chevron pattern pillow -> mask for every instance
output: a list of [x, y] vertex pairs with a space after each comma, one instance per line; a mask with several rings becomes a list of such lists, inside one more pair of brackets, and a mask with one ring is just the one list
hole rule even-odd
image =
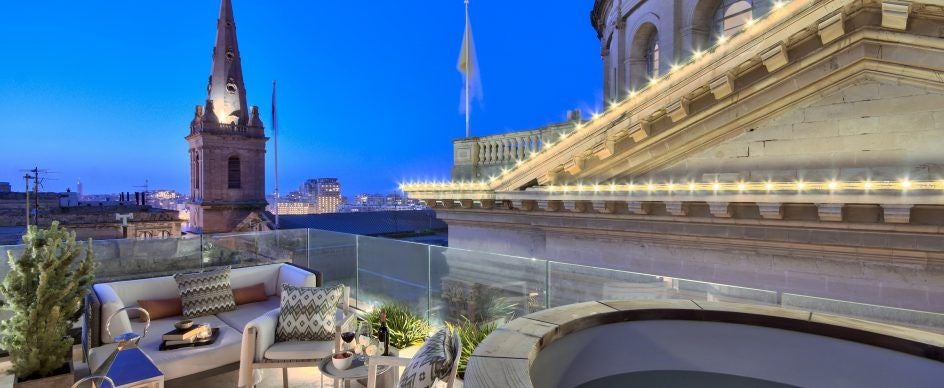
[[449, 377], [455, 357], [454, 341], [452, 332], [447, 325], [437, 332], [426, 341], [411, 360], [405, 369], [399, 383], [399, 388], [430, 388], [436, 380], [445, 380]]
[[334, 339], [335, 331], [335, 316], [337, 307], [341, 300], [343, 293], [343, 284], [328, 288], [306, 287], [298, 287], [283, 283], [280, 304], [281, 309], [276, 332], [276, 341], [328, 341]]
[[183, 317], [188, 319], [203, 316], [216, 314], [222, 312], [235, 310], [236, 306], [233, 297], [230, 281], [230, 267], [198, 273], [184, 274], [175, 274], [174, 278], [177, 283], [181, 297]]

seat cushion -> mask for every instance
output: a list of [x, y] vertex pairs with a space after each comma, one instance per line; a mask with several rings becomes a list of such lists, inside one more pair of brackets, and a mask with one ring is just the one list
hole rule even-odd
[[343, 294], [343, 284], [327, 288], [305, 287], [298, 287], [283, 283], [280, 304], [281, 310], [276, 332], [276, 342], [295, 341], [326, 341], [334, 339], [335, 331], [335, 313]]
[[198, 273], [173, 275], [178, 286], [183, 307], [183, 316], [187, 318], [194, 318], [234, 310], [236, 306], [233, 296], [230, 280], [230, 267]]
[[[241, 343], [241, 333], [214, 316], [205, 316], [194, 319], [195, 323], [209, 323], [212, 327], [220, 329], [220, 336], [214, 344], [205, 346], [165, 351], [158, 350], [161, 343], [163, 334], [174, 329], [173, 324], [182, 317], [176, 317], [153, 320], [148, 333], [139, 343], [139, 347], [152, 359], [168, 380], [193, 374], [234, 363], [239, 362]], [[93, 372], [105, 361], [115, 348], [115, 343], [91, 349], [89, 356], [89, 367]], [[145, 323], [131, 322], [135, 332], [141, 333]]]
[[237, 331], [243, 332], [247, 323], [261, 316], [267, 312], [279, 307], [279, 296], [270, 296], [265, 301], [245, 304], [237, 306], [237, 310], [219, 313], [215, 316]]
[[264, 354], [266, 359], [273, 360], [304, 360], [325, 358], [334, 353], [334, 345], [333, 341], [288, 341], [286, 342], [277, 342], [268, 348]]

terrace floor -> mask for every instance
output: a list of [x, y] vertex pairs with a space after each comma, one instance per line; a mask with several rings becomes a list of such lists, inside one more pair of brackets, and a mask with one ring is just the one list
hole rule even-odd
[[[333, 387], [331, 380], [325, 378], [323, 386], [320, 372], [316, 367], [288, 369], [289, 382], [288, 387], [293, 388]], [[196, 387], [205, 388], [232, 388], [237, 386], [237, 372], [233, 371], [195, 381], [190, 381], [186, 385], [168, 384], [168, 388]], [[281, 371], [277, 369], [263, 370], [262, 381], [255, 387], [264, 388], [279, 388], [283, 387]], [[0, 358], [0, 387], [12, 387], [15, 377], [6, 373], [10, 366], [9, 358]], [[76, 346], [73, 350], [74, 356], [81, 360], [81, 346]], [[355, 388], [365, 386], [354, 382], [349, 386]], [[455, 383], [454, 388], [462, 388], [461, 380]], [[438, 383], [433, 387], [445, 387], [445, 384]]]

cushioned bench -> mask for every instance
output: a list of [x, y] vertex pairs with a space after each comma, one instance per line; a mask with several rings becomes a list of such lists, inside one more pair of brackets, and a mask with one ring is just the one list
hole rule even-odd
[[[267, 265], [232, 269], [231, 274], [231, 284], [233, 288], [241, 288], [263, 283], [268, 297], [265, 301], [238, 305], [236, 310], [193, 319], [197, 323], [209, 323], [212, 327], [220, 329], [220, 336], [213, 345], [165, 351], [158, 350], [163, 334], [173, 329], [173, 323], [183, 318], [179, 316], [152, 320], [148, 335], [140, 341], [140, 348], [151, 357], [165, 376], [165, 380], [200, 377], [238, 369], [242, 334], [247, 323], [279, 307], [281, 284], [286, 283], [298, 286], [312, 287], [321, 286], [321, 273], [288, 264], [271, 264]], [[93, 371], [100, 366], [116, 347], [112, 336], [132, 330], [140, 334], [145, 324], [139, 321], [136, 312], [121, 313], [111, 321], [111, 337], [105, 331], [106, 320], [116, 311], [128, 306], [138, 306], [138, 300], [164, 299], [180, 297], [177, 284], [173, 276], [160, 277], [95, 284], [87, 299], [83, 331], [83, 346], [89, 367]]]

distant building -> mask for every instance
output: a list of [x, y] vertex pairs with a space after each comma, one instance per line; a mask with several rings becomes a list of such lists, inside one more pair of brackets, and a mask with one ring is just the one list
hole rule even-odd
[[338, 212], [339, 208], [343, 202], [342, 199], [340, 183], [337, 178], [319, 178], [317, 179], [309, 179], [302, 184], [300, 191], [303, 198], [317, 207], [316, 214], [325, 213], [333, 213]]
[[190, 216], [190, 229], [199, 233], [213, 233], [269, 229], [269, 222], [264, 212], [266, 204], [264, 187], [265, 175], [265, 150], [267, 139], [256, 105], [251, 107], [246, 103], [246, 92], [241, 69], [241, 60], [236, 37], [236, 30], [231, 1], [223, 0], [220, 9], [207, 98], [205, 105], [197, 105], [188, 136], [191, 181]]
[[[181, 233], [181, 220], [178, 211], [153, 208], [143, 203], [143, 197], [139, 195], [136, 200], [131, 194], [121, 194], [109, 197], [109, 201], [80, 201], [78, 193], [69, 191], [62, 193], [39, 192], [38, 197], [30, 192], [30, 223], [35, 224], [37, 219], [40, 226], [47, 227], [54, 221], [58, 221], [62, 226], [76, 233], [77, 240], [129, 238], [146, 239], [179, 237]], [[20, 243], [20, 237], [25, 230], [26, 220], [26, 202], [27, 194], [22, 192], [1, 192], [0, 197], [0, 245]], [[123, 215], [124, 221], [116, 215]]]
[[[318, 205], [307, 202], [279, 202], [277, 209], [279, 215], [297, 215], [318, 214], [319, 212]], [[276, 207], [271, 203], [267, 208], [268, 212], [276, 213]]]
[[11, 184], [8, 182], [0, 182], [0, 193], [12, 192], [11, 191]]

